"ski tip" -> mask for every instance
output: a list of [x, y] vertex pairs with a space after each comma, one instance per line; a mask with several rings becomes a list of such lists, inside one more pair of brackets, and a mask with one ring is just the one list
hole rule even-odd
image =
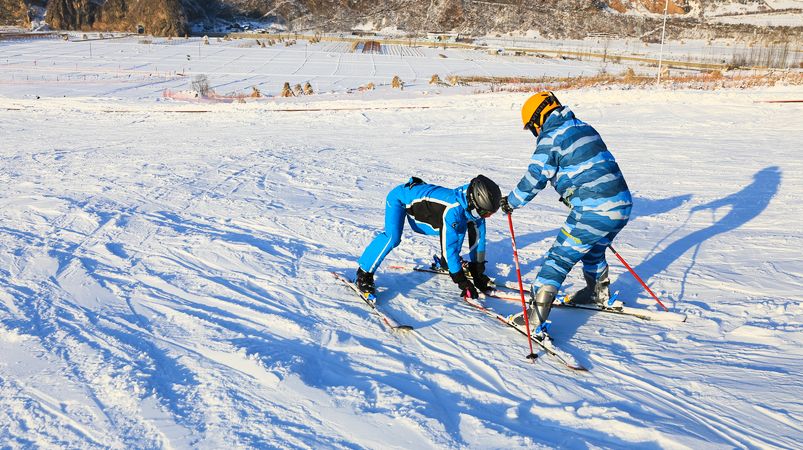
[[414, 327], [409, 325], [399, 325], [393, 328], [393, 329], [397, 331], [404, 332], [410, 332], [414, 330]]

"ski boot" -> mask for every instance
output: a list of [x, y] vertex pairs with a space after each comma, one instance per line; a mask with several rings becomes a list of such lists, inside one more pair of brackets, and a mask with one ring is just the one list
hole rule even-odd
[[595, 304], [601, 308], [605, 308], [609, 307], [608, 303], [610, 299], [610, 293], [609, 289], [610, 281], [608, 277], [608, 268], [606, 267], [598, 278], [593, 274], [583, 271], [583, 273], [586, 283], [585, 287], [568, 297], [566, 303], [579, 304]]
[[[527, 309], [529, 323], [533, 330], [533, 337], [538, 340], [542, 341], [549, 338], [548, 329], [550, 322], [547, 321], [554, 300], [558, 289], [550, 285], [544, 285], [535, 292], [531, 287], [531, 298], [530, 303]], [[520, 327], [525, 327], [525, 323], [524, 312], [509, 317], [509, 321], [513, 324]]]
[[375, 296], [376, 290], [373, 277], [373, 273], [367, 272], [358, 267], [355, 284], [363, 297], [367, 299]]
[[444, 270], [448, 267], [445, 258], [438, 257], [437, 255], [433, 255], [433, 261], [430, 265], [431, 270], [436, 270], [440, 271]]

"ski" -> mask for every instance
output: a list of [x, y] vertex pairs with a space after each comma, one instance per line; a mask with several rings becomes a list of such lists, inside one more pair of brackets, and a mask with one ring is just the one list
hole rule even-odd
[[[615, 299], [618, 295], [618, 291], [612, 295], [611, 307], [604, 307], [594, 304], [577, 304], [568, 302], [568, 295], [561, 295], [553, 302], [553, 307], [584, 310], [612, 314], [632, 317], [648, 321], [677, 322], [685, 322], [687, 318], [686, 314], [672, 312], [660, 311], [653, 311], [625, 306], [623, 302]], [[493, 291], [485, 292], [487, 296], [504, 300], [520, 302], [520, 294], [517, 286], [515, 287], [505, 284], [496, 287]]]
[[[445, 275], [449, 274], [448, 270], [441, 268], [435, 267], [434, 264], [429, 266], [421, 265], [405, 265], [398, 264], [394, 265], [389, 265], [388, 268], [395, 270], [409, 270], [421, 272], [431, 273]], [[465, 270], [467, 278], [471, 278], [471, 274], [466, 270]]]
[[[565, 367], [574, 371], [588, 371], [585, 367], [578, 363], [572, 355], [554, 345], [550, 337], [546, 342], [537, 339], [530, 335], [530, 339], [547, 354], [553, 357], [565, 366]], [[503, 324], [515, 330], [524, 336], [528, 336], [527, 330], [512, 323], [505, 317], [495, 311], [485, 307], [476, 301], [467, 297], [463, 297], [464, 302], [473, 308], [481, 312], [486, 316], [497, 320]]]
[[[585, 304], [575, 304], [567, 302], [568, 296], [564, 294], [558, 297], [553, 304], [554, 307], [577, 309], [632, 317], [649, 321], [676, 322], [685, 322], [687, 318], [686, 314], [672, 312], [660, 311], [653, 311], [625, 306], [623, 302], [617, 301], [614, 306], [605, 308], [597, 305]], [[484, 294], [489, 297], [520, 302], [520, 294], [517, 285], [507, 283], [499, 284], [494, 280], [496, 287], [493, 291], [487, 292]], [[392, 265], [388, 267], [397, 270], [410, 270], [429, 273], [440, 274], [448, 274], [448, 271], [431, 266], [419, 265]]]
[[380, 321], [392, 331], [411, 331], [414, 329], [411, 325], [400, 324], [395, 320], [377, 308], [377, 299], [375, 295], [370, 294], [366, 297], [357, 287], [352, 280], [350, 280], [341, 274], [336, 272], [331, 272], [335, 278], [341, 281], [353, 290], [357, 295], [371, 310], [372, 314], [376, 316]]

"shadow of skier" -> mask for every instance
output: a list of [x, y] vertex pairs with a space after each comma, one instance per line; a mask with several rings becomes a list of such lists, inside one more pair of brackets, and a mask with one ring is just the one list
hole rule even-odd
[[[652, 256], [635, 267], [635, 271], [646, 281], [665, 270], [676, 260], [688, 251], [694, 249], [691, 263], [685, 271], [681, 285], [681, 290], [677, 300], [682, 300], [685, 291], [686, 279], [696, 262], [702, 243], [717, 235], [731, 231], [743, 225], [761, 214], [767, 207], [777, 192], [781, 182], [782, 172], [778, 166], [770, 166], [756, 173], [753, 177], [753, 182], [741, 190], [724, 198], [690, 208], [689, 215], [699, 211], [711, 210], [712, 215], [722, 208], [731, 208], [724, 216], [706, 228], [693, 232], [682, 238], [675, 241], [660, 252]], [[642, 289], [635, 280], [630, 280], [623, 288], [623, 298], [631, 298], [639, 295]]]
[[[639, 218], [660, 215], [680, 207], [692, 198], [692, 194], [686, 194], [660, 199], [653, 199], [636, 197], [633, 201], [634, 205], [630, 220], [630, 223]], [[520, 250], [545, 240], [554, 241], [561, 228], [553, 228], [548, 230], [527, 233], [517, 237], [517, 244]], [[492, 242], [488, 244], [488, 259], [492, 261], [502, 261], [506, 262], [511, 259], [509, 237], [505, 239]], [[522, 275], [529, 274], [534, 275], [543, 263], [543, 255], [537, 258], [521, 264]], [[564, 212], [568, 214], [568, 210]]]

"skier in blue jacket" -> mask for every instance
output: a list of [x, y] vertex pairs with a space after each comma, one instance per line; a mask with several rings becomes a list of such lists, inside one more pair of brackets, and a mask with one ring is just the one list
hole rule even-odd
[[[502, 192], [497, 184], [483, 175], [478, 175], [468, 184], [452, 189], [425, 183], [419, 178], [413, 177], [406, 183], [393, 188], [387, 196], [385, 207], [385, 231], [374, 238], [360, 258], [355, 282], [365, 297], [375, 294], [373, 275], [387, 254], [400, 243], [405, 218], [415, 232], [428, 235], [439, 236], [441, 259], [448, 268], [453, 281], [459, 286], [462, 295], [477, 299], [479, 291], [488, 291], [490, 279], [484, 274], [485, 264], [485, 220], [498, 210]], [[468, 234], [470, 247], [468, 268], [474, 282], [469, 280], [463, 270], [460, 253], [466, 234]]]
[[[605, 257], [605, 250], [628, 221], [632, 205], [631, 194], [618, 165], [595, 129], [575, 117], [570, 108], [561, 104], [552, 92], [540, 92], [527, 99], [522, 109], [524, 128], [530, 130], [536, 138], [536, 146], [527, 171], [512, 191], [501, 200], [501, 209], [508, 214], [531, 201], [548, 183], [552, 184], [564, 203], [572, 208], [554, 243], [546, 255], [532, 288], [528, 320], [538, 336], [546, 332], [546, 323], [555, 295], [576, 262], [582, 261], [586, 287], [569, 297], [569, 301], [577, 303], [595, 303], [604, 306], [610, 297], [609, 290], [608, 266]], [[513, 322], [524, 325], [523, 315], [513, 316]]]

